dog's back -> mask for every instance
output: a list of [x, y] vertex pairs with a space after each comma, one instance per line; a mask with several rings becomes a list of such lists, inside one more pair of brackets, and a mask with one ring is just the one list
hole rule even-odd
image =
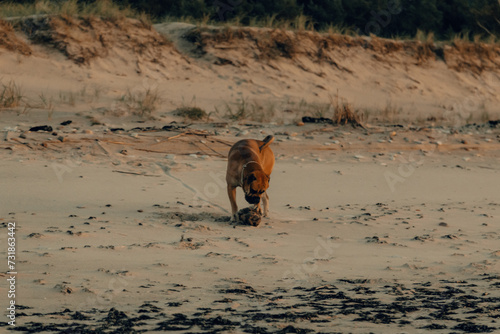
[[244, 139], [237, 142], [232, 146], [228, 154], [229, 160], [234, 155], [238, 155], [245, 160], [253, 160], [257, 161], [262, 159], [267, 160], [272, 160], [274, 163], [274, 155], [272, 151], [269, 146], [274, 140], [274, 136], [269, 135], [263, 139], [265, 140]]

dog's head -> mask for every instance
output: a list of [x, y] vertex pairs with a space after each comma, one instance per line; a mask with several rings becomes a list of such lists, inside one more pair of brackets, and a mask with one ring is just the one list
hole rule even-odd
[[244, 184], [243, 189], [245, 193], [245, 200], [250, 204], [259, 204], [262, 194], [268, 189], [269, 185], [270, 177], [261, 171], [252, 171], [246, 178]]

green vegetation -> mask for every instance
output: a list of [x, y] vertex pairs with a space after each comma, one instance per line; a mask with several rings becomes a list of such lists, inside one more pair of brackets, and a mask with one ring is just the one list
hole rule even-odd
[[61, 14], [85, 16], [93, 15], [107, 18], [133, 17], [146, 21], [148, 17], [157, 22], [168, 20], [178, 20], [201, 23], [261, 26], [287, 29], [328, 31], [362, 35], [374, 34], [381, 37], [406, 36], [431, 37], [437, 40], [451, 40], [459, 33], [472, 39], [486, 39], [490, 42], [495, 41], [500, 34], [500, 3], [496, 0], [319, 0], [278, 0], [274, 1], [260, 0], [166, 0], [159, 1], [141, 0], [22, 0], [20, 1], [8, 1], [0, 3], [0, 13], [2, 17], [24, 16], [38, 14]]
[[136, 10], [145, 12], [158, 20], [168, 17], [191, 17], [199, 21], [208, 17], [212, 21], [230, 21], [244, 25], [261, 25], [278, 27], [284, 24], [299, 29], [313, 29], [324, 31], [335, 26], [334, 30], [348, 30], [367, 35], [371, 33], [382, 37], [403, 36], [415, 36], [418, 30], [428, 33], [433, 32], [437, 39], [450, 39], [456, 34], [468, 31], [471, 35], [496, 36], [500, 35], [500, 5], [498, 0], [335, 0], [216, 0], [168, 0], [158, 1], [136, 0], [116, 0], [123, 5], [129, 5]]

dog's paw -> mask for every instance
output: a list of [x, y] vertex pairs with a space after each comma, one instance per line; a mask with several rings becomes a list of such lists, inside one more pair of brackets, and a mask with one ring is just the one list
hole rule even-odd
[[261, 206], [259, 205], [254, 205], [252, 209], [252, 210], [256, 212], [260, 215], [263, 216], [263, 212]]

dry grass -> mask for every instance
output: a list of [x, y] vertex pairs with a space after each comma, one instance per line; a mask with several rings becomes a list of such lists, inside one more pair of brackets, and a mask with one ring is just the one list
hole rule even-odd
[[333, 109], [334, 109], [332, 104], [330, 103], [311, 103], [313, 104], [308, 104], [301, 106], [307, 110], [307, 114], [311, 115], [314, 117], [322, 118], [331, 116], [332, 114]]
[[181, 116], [187, 118], [191, 120], [200, 120], [207, 117], [208, 116], [204, 109], [194, 106], [185, 106], [178, 108], [175, 112], [176, 116]]
[[23, 55], [31, 55], [32, 53], [30, 46], [16, 36], [15, 32], [11, 24], [7, 22], [0, 20], [0, 47], [7, 49], [7, 50], [17, 52]]
[[14, 108], [19, 107], [25, 98], [23, 93], [22, 88], [13, 81], [9, 81], [9, 83], [5, 84], [2, 83], [2, 87], [0, 89], [0, 108]]
[[49, 120], [53, 118], [52, 117], [54, 110], [54, 106], [52, 97], [47, 97], [43, 92], [39, 94], [39, 97], [40, 101], [39, 108], [42, 109], [47, 110], [48, 118]]
[[[403, 121], [402, 118], [403, 109], [399, 106], [390, 101], [387, 101], [385, 107], [381, 108], [365, 108], [359, 111], [360, 118], [364, 122], [368, 123], [385, 124], [392, 124]], [[422, 123], [427, 122], [426, 118], [422, 118]], [[419, 121], [419, 117], [417, 117], [417, 122]]]
[[364, 128], [363, 124], [361, 124], [361, 118], [351, 105], [343, 99], [341, 103], [338, 90], [337, 92], [336, 98], [330, 97], [330, 101], [331, 105], [335, 107], [333, 114], [333, 120], [335, 124], [342, 125], [350, 124], [354, 127], [359, 127]]
[[435, 36], [433, 32], [426, 33], [418, 29], [415, 38], [416, 43], [414, 44], [415, 56], [417, 59], [417, 64], [422, 64], [430, 60], [434, 60], [436, 56], [434, 38]]
[[[347, 28], [341, 27], [331, 27], [327, 33], [316, 32], [303, 26], [304, 19], [296, 19], [303, 23], [293, 26], [278, 26], [275, 22], [275, 17], [270, 17], [266, 26], [273, 26], [260, 29], [245, 27], [240, 27], [226, 23], [225, 27], [199, 26], [186, 34], [186, 39], [197, 46], [199, 55], [213, 52], [213, 49], [226, 48], [230, 45], [233, 50], [240, 50], [248, 56], [248, 50], [252, 50], [253, 58], [262, 61], [284, 58], [294, 60], [305, 57], [321, 62], [327, 62], [343, 71], [350, 71], [338, 63], [338, 50], [343, 47], [364, 49], [371, 50], [375, 58], [382, 62], [391, 63], [395, 61], [393, 57], [385, 56], [401, 54], [412, 57], [417, 65], [424, 65], [437, 59], [442, 59], [451, 67], [458, 70], [465, 70], [469, 69], [476, 73], [500, 66], [497, 56], [500, 52], [500, 45], [494, 44], [488, 44], [478, 36], [474, 36], [474, 41], [465, 42], [463, 38], [445, 42], [436, 42], [434, 33], [419, 31], [412, 39], [388, 39], [375, 36], [366, 37], [358, 36]], [[487, 41], [495, 41], [494, 37], [490, 36]], [[476, 67], [477, 62], [482, 65]]]
[[486, 71], [494, 71], [500, 66], [500, 62], [497, 57], [500, 53], [500, 45], [496, 44], [489, 44], [480, 41], [479, 37], [475, 36], [475, 41], [470, 41], [468, 35], [458, 35], [453, 38], [451, 46], [445, 47], [444, 50], [444, 58], [448, 66], [453, 69], [460, 72], [466, 71], [470, 71], [476, 74], [480, 74]]
[[166, 48], [172, 50], [170, 42], [163, 36], [139, 20], [131, 19], [116, 20], [108, 18], [89, 17], [83, 18], [65, 15], [26, 19], [21, 24], [22, 30], [26, 32], [30, 40], [53, 48], [64, 54], [67, 58], [80, 65], [89, 65], [95, 58], [105, 58], [113, 54], [116, 49], [126, 52], [137, 59], [137, 63], [146, 62], [162, 63], [163, 54]]
[[95, 86], [91, 88], [85, 85], [80, 90], [70, 91], [59, 91], [59, 102], [70, 106], [74, 106], [78, 103], [92, 103], [98, 101], [103, 89], [99, 86]]
[[274, 59], [280, 57], [292, 59], [294, 58], [297, 52], [296, 50], [297, 46], [296, 35], [291, 34], [284, 30], [276, 30], [271, 32], [268, 39], [263, 43], [257, 43], [258, 46], [260, 46], [261, 55], [265, 58], [269, 58]]
[[[243, 96], [232, 103], [225, 103], [225, 113], [223, 116], [231, 120], [246, 120], [264, 123], [271, 122], [276, 114], [277, 106], [275, 102], [269, 101], [264, 103], [254, 100], [250, 101]], [[216, 107], [215, 110], [216, 113], [220, 114], [220, 112]]]
[[402, 112], [402, 108], [399, 106], [394, 105], [391, 101], [387, 101], [385, 108], [382, 110], [382, 114], [383, 120], [390, 121], [388, 122], [393, 122], [397, 121], [399, 117]]
[[334, 25], [330, 24], [325, 30], [320, 32], [325, 33], [330, 36], [335, 35], [341, 35], [355, 37], [360, 37], [358, 33], [354, 28], [342, 25]]
[[288, 20], [276, 21], [276, 27], [283, 30], [308, 31], [314, 31], [314, 22], [311, 17], [301, 14], [291, 20]]
[[203, 109], [197, 106], [196, 101], [196, 96], [193, 96], [191, 101], [187, 102], [182, 98], [183, 101], [181, 106], [177, 108], [174, 112], [175, 115], [180, 116], [186, 118], [190, 120], [201, 120], [205, 118], [208, 122], [210, 114], [209, 114]]
[[253, 101], [250, 105], [250, 119], [262, 123], [267, 123], [273, 120], [276, 113], [276, 104], [272, 102], [262, 103], [258, 101]]
[[277, 13], [261, 18], [251, 18], [248, 22], [248, 24], [242, 24], [244, 17], [240, 16], [236, 16], [229, 20], [221, 21], [217, 19], [211, 19], [210, 15], [206, 15], [200, 19], [195, 19], [192, 17], [187, 16], [179, 17], [173, 17], [167, 16], [162, 19], [162, 22], [181, 22], [195, 24], [200, 28], [205, 28], [209, 26], [232, 28], [254, 27], [275, 29], [291, 31], [314, 31], [314, 22], [311, 17], [301, 14], [291, 19], [277, 19]]
[[152, 115], [152, 113], [156, 111], [161, 103], [161, 98], [157, 90], [147, 89], [143, 92], [133, 92], [128, 90], [126, 94], [121, 97], [117, 102], [124, 106], [128, 112], [141, 117], [148, 117]]
[[113, 19], [119, 19], [127, 17], [141, 19], [145, 19], [145, 15], [134, 10], [129, 6], [120, 6], [110, 0], [102, 0], [91, 3], [85, 3], [74, 0], [61, 1], [40, 0], [33, 3], [29, 3], [23, 4], [12, 1], [2, 2], [0, 5], [0, 17], [23, 17], [35, 15], [61, 15], [81, 17], [88, 17], [90, 16]]
[[70, 92], [59, 92], [59, 101], [70, 106], [75, 106], [76, 102], [76, 96], [77, 96], [74, 92], [68, 91]]
[[[225, 117], [230, 119], [231, 120], [238, 120], [247, 119], [249, 110], [248, 103], [246, 99], [242, 97], [242, 98], [238, 99], [235, 103], [230, 103], [226, 102], [225, 105]], [[216, 107], [214, 112], [219, 113], [219, 111]]]
[[276, 59], [280, 57], [293, 59], [297, 52], [296, 48], [298, 44], [297, 35], [291, 31], [280, 29], [259, 29], [231, 27], [227, 26], [222, 28], [218, 28], [198, 27], [187, 33], [185, 38], [192, 43], [198, 46], [198, 50], [200, 54], [204, 54], [206, 48], [215, 44], [235, 44], [238, 42], [244, 42], [240, 45], [249, 44], [254, 49], [256, 49], [255, 58], [262, 60]]
[[352, 106], [349, 104], [341, 104], [343, 105], [336, 106], [333, 119], [336, 124], [343, 125], [350, 124], [354, 126], [362, 126], [361, 123], [360, 118], [353, 110]]

